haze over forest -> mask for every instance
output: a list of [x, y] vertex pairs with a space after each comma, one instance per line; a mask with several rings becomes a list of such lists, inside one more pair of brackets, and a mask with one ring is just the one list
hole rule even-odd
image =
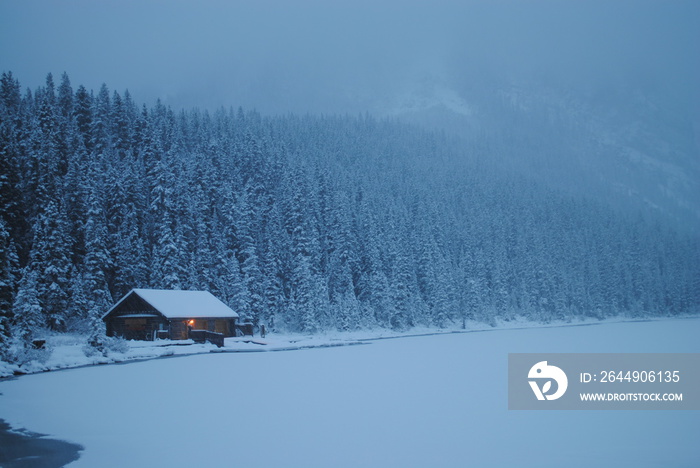
[[[549, 86], [566, 89], [619, 91], [626, 87], [673, 94], [697, 109], [700, 66], [694, 48], [697, 43], [700, 5], [692, 1], [439, 1], [323, 2], [250, 1], [218, 2], [149, 1], [94, 2], [85, 0], [58, 2], [32, 0], [21, 2], [3, 2], [0, 61], [4, 70], [11, 70], [31, 89], [42, 84], [48, 71], [58, 75], [65, 71], [89, 89], [96, 89], [107, 80], [113, 89], [129, 89], [136, 100], [149, 104], [158, 99], [177, 108], [239, 106], [265, 113], [294, 112], [388, 112], [408, 89], [433, 82], [451, 88], [460, 93], [512, 85]], [[464, 95], [467, 104], [474, 96]]]
[[31, 1], [0, 4], [0, 65], [31, 89], [44, 84], [46, 74], [68, 72], [72, 80], [96, 91], [104, 83], [121, 92], [128, 89], [136, 101], [150, 105], [157, 100], [176, 109], [239, 107], [268, 115], [288, 112], [391, 116], [464, 136], [471, 141], [484, 136], [501, 145], [488, 156], [547, 185], [654, 215], [682, 230], [697, 232], [700, 225], [700, 90], [700, 62], [695, 49], [700, 40], [700, 5], [693, 1], [437, 1], [329, 2], [317, 1], [197, 2], [83, 1], [55, 2]]

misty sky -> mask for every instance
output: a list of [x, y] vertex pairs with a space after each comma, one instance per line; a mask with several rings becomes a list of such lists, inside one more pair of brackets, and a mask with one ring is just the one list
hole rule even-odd
[[255, 1], [93, 0], [1, 0], [0, 5], [0, 71], [12, 71], [25, 88], [42, 84], [48, 71], [57, 79], [67, 70], [74, 86], [81, 84], [96, 91], [104, 81], [113, 90], [129, 89], [137, 101], [151, 104], [157, 97], [174, 106], [215, 108], [220, 105], [253, 108], [266, 112], [306, 111], [349, 112], [376, 110], [389, 97], [425, 80], [462, 88], [485, 83], [543, 83], [567, 86], [623, 86], [632, 79], [650, 86], [696, 92], [700, 74], [700, 1], [560, 1], [434, 1], [311, 1], [259, 0]]

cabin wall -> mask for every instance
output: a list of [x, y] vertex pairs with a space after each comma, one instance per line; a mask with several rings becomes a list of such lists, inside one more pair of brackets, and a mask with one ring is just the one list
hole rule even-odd
[[108, 336], [119, 336], [129, 340], [153, 340], [156, 330], [168, 330], [170, 339], [177, 340], [189, 339], [189, 329], [206, 330], [222, 334], [226, 337], [235, 336], [235, 318], [225, 319], [176, 319], [168, 320], [161, 316], [138, 317], [126, 316], [109, 317], [106, 321]]
[[235, 318], [195, 318], [191, 319], [174, 319], [170, 320], [170, 333], [171, 339], [187, 339], [189, 336], [189, 330], [205, 330], [222, 334], [226, 337], [230, 337], [235, 336]]
[[136, 294], [132, 293], [122, 300], [110, 313], [105, 319], [108, 336], [118, 336], [130, 340], [153, 340], [155, 331], [157, 330], [168, 329], [168, 321], [158, 311]]
[[107, 336], [119, 336], [129, 340], [153, 340], [155, 331], [160, 330], [167, 330], [169, 325], [167, 320], [159, 316], [142, 317], [119, 316], [115, 317], [110, 317], [107, 321]]

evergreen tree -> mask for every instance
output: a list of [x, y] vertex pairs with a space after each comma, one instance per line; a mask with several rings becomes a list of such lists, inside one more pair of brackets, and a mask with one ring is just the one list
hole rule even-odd
[[251, 197], [251, 187], [247, 184], [238, 195], [235, 208], [235, 225], [236, 247], [237, 256], [241, 266], [241, 272], [248, 298], [244, 316], [257, 325], [263, 312], [263, 299], [261, 293], [262, 274], [255, 240], [253, 236], [255, 214], [249, 201]]
[[65, 330], [66, 318], [66, 312], [69, 298], [70, 282], [69, 274], [71, 269], [69, 254], [68, 232], [65, 218], [57, 203], [50, 201], [44, 210], [40, 214], [34, 229], [34, 239], [30, 256], [31, 260], [29, 267], [31, 273], [36, 276], [39, 300], [41, 304], [45, 319], [45, 323], [50, 329], [60, 331]]
[[15, 246], [4, 220], [0, 217], [0, 350], [6, 349], [10, 340], [11, 329], [10, 326], [13, 316], [12, 312], [15, 293], [18, 280], [17, 273], [19, 270], [19, 260]]
[[86, 297], [87, 314], [89, 323], [89, 344], [100, 351], [104, 351], [104, 343], [102, 339], [105, 334], [104, 324], [101, 318], [109, 309], [113, 301], [108, 286], [105, 271], [110, 267], [110, 255], [107, 249], [107, 224], [104, 215], [106, 211], [101, 199], [101, 195], [104, 191], [102, 186], [98, 182], [100, 177], [96, 174], [92, 174], [96, 180], [88, 200], [89, 207], [85, 226], [86, 246], [85, 267], [82, 280]]
[[410, 328], [414, 326], [415, 298], [415, 281], [409, 258], [403, 243], [398, 236], [394, 236], [390, 245], [392, 262], [391, 293], [392, 306], [390, 314], [389, 322], [392, 329], [402, 331]]
[[30, 269], [25, 269], [23, 274], [13, 306], [14, 318], [12, 329], [12, 336], [13, 350], [3, 348], [5, 356], [11, 361], [21, 364], [31, 359], [31, 356], [27, 356], [27, 352], [33, 348], [33, 340], [36, 333], [43, 329], [44, 325], [44, 321], [42, 315], [42, 309], [38, 291], [39, 284], [36, 272]]
[[93, 103], [92, 119], [90, 123], [90, 135], [91, 139], [90, 146], [92, 151], [97, 155], [102, 155], [106, 153], [111, 146], [111, 137], [112, 133], [111, 124], [111, 102], [107, 86], [103, 84]]
[[78, 133], [83, 146], [87, 153], [91, 153], [93, 149], [93, 143], [91, 134], [93, 126], [93, 99], [90, 93], [81, 84], [78, 88], [75, 94], [74, 106], [73, 110]]

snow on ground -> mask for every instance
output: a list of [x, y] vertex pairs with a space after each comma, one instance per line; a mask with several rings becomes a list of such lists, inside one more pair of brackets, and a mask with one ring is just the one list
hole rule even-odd
[[[47, 347], [50, 351], [45, 362], [32, 361], [19, 367], [0, 361], [0, 378], [7, 377], [17, 374], [27, 374], [101, 364], [108, 364], [165, 357], [220, 352], [237, 352], [274, 351], [349, 345], [377, 339], [449, 333], [521, 328], [574, 326], [601, 322], [592, 319], [573, 322], [555, 322], [548, 325], [540, 324], [522, 319], [505, 322], [497, 322], [495, 328], [481, 322], [467, 322], [465, 331], [457, 327], [442, 329], [416, 327], [407, 332], [400, 332], [382, 329], [345, 332], [330, 332], [312, 335], [292, 334], [269, 334], [266, 338], [254, 337], [226, 338], [224, 348], [218, 348], [210, 343], [196, 344], [190, 340], [124, 341], [126, 351], [122, 352], [111, 350], [104, 356], [98, 353], [89, 356], [85, 353], [87, 337], [82, 335], [60, 334], [45, 337]], [[629, 320], [623, 317], [607, 319], [606, 323]]]
[[198, 344], [188, 340], [125, 341], [126, 352], [109, 351], [107, 355], [97, 354], [90, 356], [85, 355], [86, 337], [78, 335], [55, 335], [47, 338], [47, 346], [50, 350], [49, 358], [44, 362], [33, 361], [20, 367], [0, 361], [0, 377], [8, 377], [14, 374], [28, 374], [100, 364], [108, 364], [173, 356], [179, 356], [220, 352], [241, 352], [285, 350], [333, 346], [344, 344], [352, 344], [357, 341], [354, 334], [341, 337], [331, 335], [315, 336], [293, 335], [269, 335], [264, 339], [257, 337], [226, 338], [224, 348], [218, 348], [211, 343]]
[[448, 334], [372, 341], [368, 344], [272, 353], [219, 353], [36, 374], [0, 382], [0, 417], [16, 428], [23, 428], [84, 445], [84, 453], [71, 467], [236, 466], [310, 467], [321, 466], [471, 466], [486, 467], [539, 466], [691, 467], [700, 465], [700, 448], [697, 444], [700, 411], [508, 411], [507, 406], [507, 354], [513, 352], [700, 352], [700, 318], [568, 327], [498, 330], [487, 333]]

